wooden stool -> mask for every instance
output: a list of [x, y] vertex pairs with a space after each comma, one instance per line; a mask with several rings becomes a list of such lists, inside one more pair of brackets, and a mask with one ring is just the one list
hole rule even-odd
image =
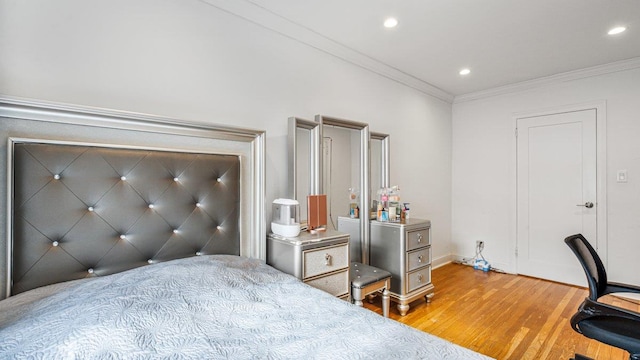
[[390, 299], [389, 292], [391, 276], [390, 272], [371, 266], [356, 262], [350, 264], [351, 293], [353, 303], [358, 306], [363, 306], [363, 301], [366, 296], [372, 294], [382, 291], [382, 304], [384, 317], [389, 317]]

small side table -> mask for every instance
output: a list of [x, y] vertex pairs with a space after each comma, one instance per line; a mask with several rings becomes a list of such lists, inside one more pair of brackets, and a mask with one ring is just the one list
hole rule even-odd
[[383, 317], [389, 317], [390, 297], [389, 292], [391, 276], [390, 272], [371, 266], [356, 262], [350, 263], [351, 285], [351, 291], [354, 304], [358, 306], [363, 306], [363, 301], [366, 296], [378, 292], [382, 292]]
[[273, 234], [269, 234], [267, 244], [267, 263], [277, 269], [297, 277], [307, 284], [327, 292], [346, 301], [350, 296], [349, 255], [349, 234], [328, 230], [317, 234], [311, 234], [303, 231], [298, 237], [286, 238]]

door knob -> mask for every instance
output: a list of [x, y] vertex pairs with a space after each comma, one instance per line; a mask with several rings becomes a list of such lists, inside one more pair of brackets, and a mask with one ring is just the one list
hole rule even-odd
[[587, 202], [584, 204], [579, 204], [575, 206], [583, 206], [587, 208], [593, 208], [594, 204], [591, 202]]

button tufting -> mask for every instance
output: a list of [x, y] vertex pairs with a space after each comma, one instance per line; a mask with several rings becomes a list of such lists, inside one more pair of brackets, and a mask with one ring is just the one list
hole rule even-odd
[[[222, 189], [233, 195], [240, 195], [238, 171], [225, 172], [227, 167], [235, 171], [240, 169], [240, 159], [236, 156], [210, 155], [213, 163], [222, 162], [216, 173], [198, 168], [193, 154], [186, 154], [185, 164], [195, 164], [186, 168], [184, 174], [172, 172], [173, 155], [162, 152], [139, 152], [126, 149], [122, 151], [97, 147], [86, 147], [87, 151], [73, 164], [52, 162], [48, 168], [65, 171], [65, 182], [61, 181], [63, 173], [54, 173], [36, 166], [25, 178], [38, 178], [41, 174], [50, 184], [35, 196], [31, 195], [30, 188], [16, 187], [17, 197], [24, 196], [14, 203], [26, 204], [24, 218], [16, 219], [15, 229], [26, 233], [16, 236], [29, 254], [43, 250], [36, 246], [46, 246], [61, 261], [60, 270], [46, 276], [56, 281], [67, 281], [66, 274], [91, 278], [119, 270], [125, 261], [119, 256], [105, 256], [116, 244], [127, 247], [126, 265], [135, 266], [160, 263], [175, 256], [171, 251], [159, 252], [161, 247], [170, 247], [181, 255], [191, 250], [191, 256], [204, 256], [220, 251], [227, 252], [237, 248], [237, 222], [233, 221], [222, 226], [219, 222], [227, 216], [236, 214], [238, 203], [233, 201], [234, 196], [228, 197], [233, 204], [212, 207], [210, 200]], [[69, 216], [57, 216], [53, 229], [42, 229], [43, 241], [30, 245], [30, 228], [24, 222], [37, 226], [38, 230], [51, 222], [43, 208], [55, 210], [63, 202], [72, 210]], [[34, 267], [47, 267], [41, 264], [55, 260], [46, 257], [18, 265], [27, 267], [12, 272], [19, 275]], [[95, 272], [95, 268], [86, 268], [87, 262], [78, 260], [87, 259], [84, 250], [91, 251], [90, 259], [100, 259], [100, 273]], [[144, 225], [156, 226], [148, 232], [158, 235], [158, 243], [145, 242], [147, 231], [136, 227], [144, 221]], [[40, 280], [13, 279], [15, 289], [32, 286]], [[121, 164], [137, 164], [129, 170], [119, 169]], [[77, 241], [92, 241], [84, 246], [73, 246]], [[157, 252], [159, 259], [143, 258]], [[215, 237], [214, 244], [208, 244], [213, 231]], [[47, 158], [36, 160], [46, 163], [52, 159]], [[55, 203], [48, 203], [52, 199], [61, 199]], [[90, 227], [95, 227], [96, 231], [88, 232]], [[189, 248], [194, 244], [202, 249]], [[66, 251], [72, 252], [73, 257], [66, 255]], [[79, 145], [74, 150], [86, 148]], [[170, 224], [181, 226], [174, 229]], [[60, 156], [63, 162], [68, 157]], [[153, 201], [158, 201], [157, 210]], [[62, 269], [63, 264], [71, 269]], [[182, 185], [182, 175], [186, 181]], [[123, 231], [131, 231], [131, 236]], [[88, 273], [82, 275], [82, 269]]]

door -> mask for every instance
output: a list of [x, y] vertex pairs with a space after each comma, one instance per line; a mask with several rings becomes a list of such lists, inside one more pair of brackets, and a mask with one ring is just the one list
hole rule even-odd
[[517, 272], [521, 274], [571, 284], [584, 285], [584, 273], [576, 258], [563, 241], [566, 236], [581, 232], [597, 250], [596, 157], [597, 153], [596, 140], [596, 109], [583, 110], [517, 119]]

